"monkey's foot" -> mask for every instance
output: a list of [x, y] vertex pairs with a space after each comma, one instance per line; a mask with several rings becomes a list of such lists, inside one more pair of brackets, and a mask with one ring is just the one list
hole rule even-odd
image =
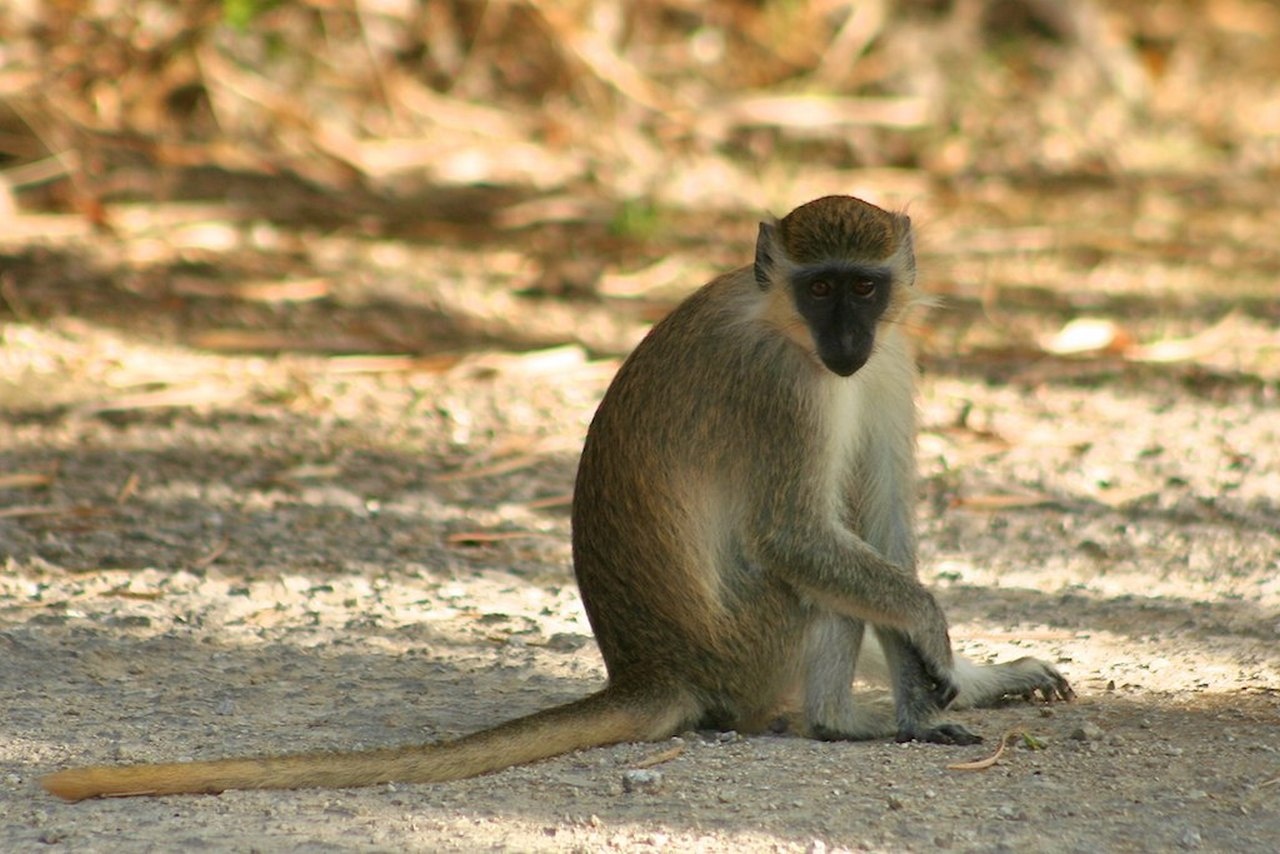
[[1040, 700], [1047, 703], [1058, 701], [1068, 702], [1074, 699], [1076, 695], [1069, 683], [1064, 679], [1049, 685], [1039, 686], [1027, 690], [1020, 695], [1021, 699], [1028, 701]]
[[896, 741], [900, 743], [912, 741], [952, 745], [971, 745], [983, 742], [982, 736], [973, 733], [960, 724], [948, 723], [943, 723], [935, 726], [923, 729], [900, 730], [897, 734]]
[[1046, 702], [1053, 702], [1054, 700], [1069, 701], [1075, 698], [1075, 692], [1067, 680], [1055, 668], [1051, 668], [1046, 683], [1037, 686], [1027, 692], [1026, 697], [1032, 700], [1038, 694]]
[[1041, 699], [1045, 702], [1069, 701], [1075, 698], [1075, 693], [1068, 681], [1053, 665], [1031, 657], [1027, 657], [1007, 664], [1011, 672], [1019, 674], [1023, 683], [1014, 690], [1007, 691], [1006, 696], [1019, 697], [1025, 700]]
[[979, 665], [962, 658], [957, 658], [957, 674], [962, 690], [952, 706], [957, 709], [998, 706], [1010, 701], [1040, 700], [1044, 702], [1069, 701], [1075, 697], [1075, 693], [1068, 681], [1053, 665], [1032, 657], [1024, 657], [1011, 662]]

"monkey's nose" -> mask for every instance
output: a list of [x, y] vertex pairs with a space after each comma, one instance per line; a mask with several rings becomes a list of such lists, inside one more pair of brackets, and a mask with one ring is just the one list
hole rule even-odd
[[856, 350], [844, 351], [840, 353], [823, 355], [822, 360], [827, 368], [841, 377], [849, 377], [862, 367], [867, 361], [866, 355]]

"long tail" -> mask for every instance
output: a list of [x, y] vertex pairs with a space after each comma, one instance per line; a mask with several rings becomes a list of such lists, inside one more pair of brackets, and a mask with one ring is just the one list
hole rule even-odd
[[451, 742], [350, 753], [320, 753], [200, 762], [71, 768], [43, 777], [40, 782], [47, 791], [70, 802], [95, 797], [118, 797], [188, 793], [214, 793], [232, 789], [346, 788], [393, 782], [412, 783], [438, 782], [475, 776], [585, 748], [629, 741], [653, 741], [675, 734], [697, 714], [690, 700], [671, 694], [642, 697], [610, 687], [581, 700], [523, 717]]

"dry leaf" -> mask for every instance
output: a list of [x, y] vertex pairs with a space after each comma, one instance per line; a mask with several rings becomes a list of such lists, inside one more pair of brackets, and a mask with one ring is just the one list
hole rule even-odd
[[20, 472], [6, 475], [0, 475], [0, 489], [20, 489], [41, 487], [50, 485], [53, 481], [53, 475], [40, 473], [27, 473]]
[[1189, 338], [1164, 340], [1133, 348], [1128, 357], [1135, 361], [1165, 364], [1199, 359], [1236, 344], [1241, 323], [1239, 314], [1233, 311], [1211, 327]]
[[1069, 322], [1053, 336], [1042, 342], [1041, 346], [1047, 352], [1057, 355], [1081, 355], [1099, 353], [1122, 353], [1133, 344], [1133, 337], [1123, 328], [1113, 320], [1096, 318], [1078, 318]]
[[986, 494], [959, 497], [954, 501], [953, 506], [968, 509], [988, 511], [1044, 506], [1055, 502], [1054, 497], [1043, 494]]

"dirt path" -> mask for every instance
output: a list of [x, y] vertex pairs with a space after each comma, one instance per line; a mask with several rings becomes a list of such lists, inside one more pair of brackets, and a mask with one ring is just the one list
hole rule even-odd
[[[75, 325], [0, 329], [5, 359], [32, 372], [74, 363], [90, 378], [162, 360], [168, 373], [188, 368], [202, 405], [146, 409], [135, 397], [0, 420], [0, 552], [0, 703], [7, 713], [0, 762], [0, 846], [7, 850], [136, 851], [184, 849], [290, 851], [660, 850], [1280, 851], [1280, 545], [1280, 423], [1265, 390], [1119, 378], [1092, 389], [1067, 380], [991, 386], [966, 378], [932, 374], [923, 386], [923, 565], [952, 617], [958, 646], [975, 658], [1036, 654], [1057, 661], [1081, 694], [1073, 705], [1023, 705], [958, 715], [990, 743], [967, 749], [690, 734], [677, 743], [599, 749], [463, 783], [333, 792], [261, 793], [62, 804], [38, 791], [36, 775], [68, 764], [379, 745], [444, 738], [589, 692], [603, 675], [569, 572], [567, 505], [577, 446], [615, 363], [589, 361], [573, 348], [523, 358], [484, 357], [439, 373], [323, 359], [224, 359], [135, 344]], [[1044, 749], [1017, 744], [987, 771], [948, 771], [947, 764], [981, 757], [1009, 729], [1027, 731]], [[654, 761], [659, 780], [629, 792], [626, 772]]]

